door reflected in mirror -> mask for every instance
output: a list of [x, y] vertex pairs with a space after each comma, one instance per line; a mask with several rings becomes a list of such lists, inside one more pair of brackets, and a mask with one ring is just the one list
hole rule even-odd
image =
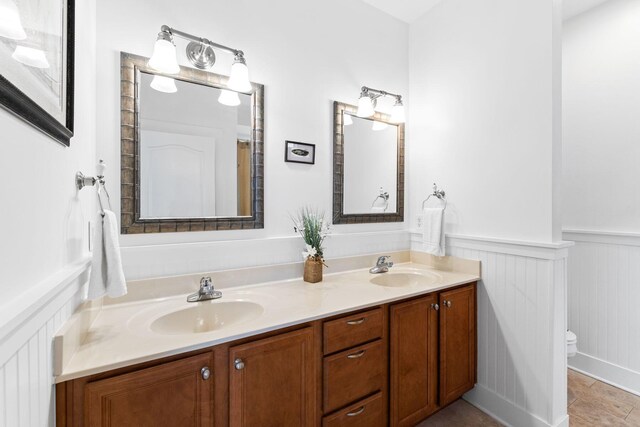
[[215, 87], [175, 79], [175, 91], [169, 92], [152, 87], [155, 75], [143, 72], [140, 76], [139, 101], [140, 219], [182, 218], [239, 217], [251, 215], [251, 95], [229, 91]]
[[[379, 214], [396, 212], [398, 133], [397, 125], [390, 124], [373, 119], [363, 118], [343, 112], [344, 134], [344, 214]], [[344, 118], [348, 116], [351, 120]]]

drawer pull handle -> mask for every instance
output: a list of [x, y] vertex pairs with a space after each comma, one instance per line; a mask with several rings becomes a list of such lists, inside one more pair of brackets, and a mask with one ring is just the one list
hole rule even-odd
[[347, 358], [352, 359], [354, 359], [362, 357], [365, 353], [367, 351], [363, 350], [360, 350], [359, 352], [347, 355]]
[[362, 317], [362, 318], [356, 320], [352, 320], [345, 322], [349, 325], [358, 325], [364, 323], [366, 319], [366, 317]]
[[365, 406], [363, 406], [352, 412], [347, 413], [346, 415], [349, 417], [351, 417], [359, 415], [364, 412], [365, 408]]

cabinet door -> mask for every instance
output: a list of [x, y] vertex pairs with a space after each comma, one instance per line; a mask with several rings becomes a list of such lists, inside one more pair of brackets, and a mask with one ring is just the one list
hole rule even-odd
[[316, 423], [315, 414], [317, 391], [316, 363], [313, 350], [314, 336], [312, 327], [233, 347], [229, 349], [230, 375], [230, 426], [257, 426], [261, 427], [276, 426], [311, 426]]
[[212, 424], [213, 402], [213, 375], [210, 371], [212, 364], [211, 353], [206, 353], [134, 372], [86, 384], [84, 426], [144, 426], [153, 427], [162, 425], [183, 426], [207, 426]]
[[422, 298], [398, 304], [392, 305], [390, 309], [390, 373], [391, 377], [390, 386], [390, 408], [391, 426], [414, 426], [437, 409], [437, 394], [438, 368], [437, 364], [438, 350], [438, 324], [437, 295], [429, 295]]
[[475, 285], [465, 287], [441, 293], [440, 298], [441, 315], [440, 320], [440, 404], [445, 405], [457, 399], [473, 388], [476, 381], [476, 308]]

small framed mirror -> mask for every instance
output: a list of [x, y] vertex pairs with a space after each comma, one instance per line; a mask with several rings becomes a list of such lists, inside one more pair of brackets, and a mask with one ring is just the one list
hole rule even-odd
[[392, 123], [388, 115], [377, 112], [372, 117], [364, 118], [356, 116], [357, 107], [334, 101], [334, 157], [333, 174], [334, 178], [333, 203], [333, 224], [392, 222], [402, 222], [404, 218], [404, 124]]
[[123, 234], [163, 232], [201, 231], [263, 228], [263, 146], [264, 90], [262, 85], [252, 84], [252, 93], [233, 92], [226, 87], [228, 77], [201, 70], [182, 67], [178, 74], [169, 76], [157, 73], [149, 67], [147, 58], [125, 53], [121, 53], [121, 229]]

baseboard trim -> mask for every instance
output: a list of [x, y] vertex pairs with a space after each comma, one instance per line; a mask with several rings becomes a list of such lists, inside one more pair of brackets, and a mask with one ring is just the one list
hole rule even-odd
[[[523, 426], [532, 427], [568, 427], [569, 423], [569, 417], [567, 416], [554, 424], [550, 424], [514, 404], [486, 388], [480, 385], [476, 385], [474, 389], [464, 395], [463, 399], [508, 427], [519, 427]], [[501, 416], [495, 415], [500, 413]]]
[[635, 371], [580, 352], [573, 357], [568, 359], [569, 368], [621, 389], [633, 394], [640, 396], [640, 372]]

